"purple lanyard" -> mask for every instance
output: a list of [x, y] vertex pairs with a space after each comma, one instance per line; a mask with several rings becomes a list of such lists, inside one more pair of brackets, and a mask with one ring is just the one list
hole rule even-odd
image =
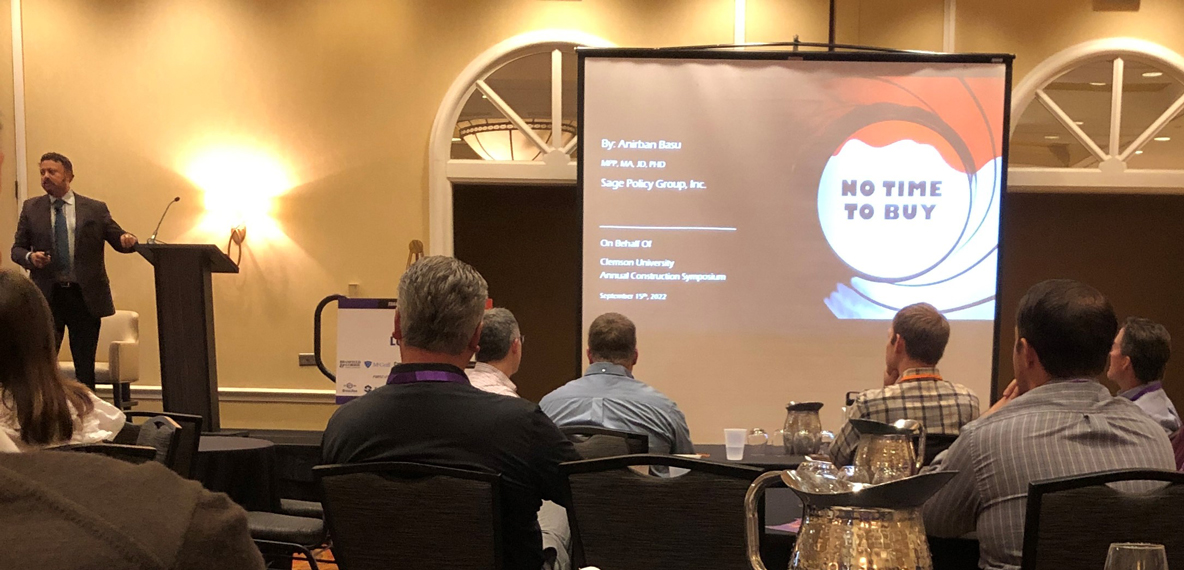
[[463, 374], [458, 374], [454, 372], [442, 370], [420, 370], [418, 371], [392, 372], [388, 377], [386, 384], [408, 384], [420, 382], [448, 382], [469, 384], [469, 379]]
[[1148, 393], [1162, 388], [1162, 384], [1158, 381], [1149, 384], [1143, 387], [1133, 394], [1128, 397], [1132, 401], [1137, 400]]

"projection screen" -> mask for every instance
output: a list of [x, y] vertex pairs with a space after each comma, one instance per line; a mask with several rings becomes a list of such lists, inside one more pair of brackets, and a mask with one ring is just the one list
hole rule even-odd
[[775, 53], [645, 50], [587, 50], [580, 53], [579, 174], [583, 213], [583, 330], [602, 312], [620, 312], [636, 322], [640, 357], [634, 375], [676, 400], [687, 416], [695, 442], [720, 442], [724, 427], [779, 429], [789, 401], [821, 401], [824, 428], [838, 430], [846, 392], [881, 386], [888, 329], [897, 308], [924, 301], [939, 308], [951, 322], [951, 338], [939, 367], [946, 379], [971, 387], [989, 407], [993, 375], [1000, 212], [1004, 192], [1011, 56], [999, 55]]

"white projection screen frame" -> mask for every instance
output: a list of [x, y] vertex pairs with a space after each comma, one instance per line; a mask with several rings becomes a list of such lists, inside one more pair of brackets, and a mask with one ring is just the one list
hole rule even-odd
[[[1005, 198], [1012, 56], [1001, 54], [931, 54], [863, 52], [751, 52], [679, 49], [580, 49], [578, 94], [579, 188], [583, 217], [582, 338], [595, 317], [606, 312], [621, 312], [637, 324], [639, 359], [634, 374], [680, 404], [697, 443], [722, 443], [724, 428], [780, 429], [789, 401], [821, 401], [823, 429], [839, 429], [846, 392], [881, 387], [890, 320], [899, 307], [922, 300], [938, 307], [951, 321], [951, 338], [939, 367], [946, 378], [975, 390], [985, 411], [994, 392], [1000, 333], [997, 302], [1001, 213]], [[1011, 331], [1003, 331], [1004, 346], [1010, 346]]]

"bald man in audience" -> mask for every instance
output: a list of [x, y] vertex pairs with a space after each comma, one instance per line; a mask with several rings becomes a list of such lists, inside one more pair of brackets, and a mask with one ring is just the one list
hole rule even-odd
[[[399, 282], [394, 334], [400, 346], [402, 362], [392, 369], [386, 385], [340, 407], [330, 419], [323, 436], [322, 453], [324, 463], [402, 461], [497, 473], [502, 476], [501, 499], [503, 567], [508, 570], [536, 570], [566, 561], [565, 546], [558, 544], [547, 559], [543, 546], [543, 532], [553, 536], [565, 531], [551, 526], [565, 521], [538, 515], [543, 499], [566, 505], [564, 486], [558, 464], [581, 459], [571, 442], [535, 404], [520, 398], [510, 398], [476, 389], [462, 370], [478, 350], [487, 291], [486, 280], [472, 267], [451, 257], [429, 256], [418, 261], [406, 271]], [[416, 567], [416, 560], [407, 560], [407, 567]]]
[[1180, 430], [1181, 421], [1176, 408], [1163, 389], [1162, 382], [1167, 363], [1171, 354], [1171, 336], [1164, 326], [1146, 318], [1131, 317], [1126, 320], [1115, 339], [1109, 355], [1108, 378], [1120, 387], [1119, 395], [1132, 401], [1170, 434]]
[[1028, 486], [1032, 481], [1119, 469], [1146, 469], [1175, 470], [1174, 452], [1163, 429], [1128, 399], [1112, 397], [1109, 390], [1094, 380], [1105, 372], [1109, 350], [1119, 328], [1110, 302], [1094, 288], [1072, 280], [1051, 280], [1034, 285], [1019, 302], [1012, 359], [1015, 378], [998, 402], [979, 419], [964, 427], [958, 439], [935, 463], [934, 469], [958, 473], [922, 507], [927, 534], [940, 537], [959, 537], [975, 531], [980, 545], [979, 567], [990, 570], [1019, 570], [1022, 556]]
[[519, 369], [521, 363], [523, 340], [518, 323], [512, 313], [504, 308], [494, 308], [485, 311], [482, 321], [483, 325], [474, 368], [465, 371], [473, 386], [487, 392], [518, 398], [516, 387], [511, 378]]
[[[542, 410], [559, 426], [593, 426], [648, 435], [650, 453], [671, 454], [690, 454], [694, 451], [685, 417], [675, 402], [657, 390], [634, 377], [633, 370], [638, 360], [636, 327], [630, 319], [618, 313], [606, 313], [596, 318], [589, 327], [587, 357], [591, 363], [583, 376], [560, 387], [543, 398], [540, 403]], [[663, 466], [655, 466], [651, 468], [657, 474], [665, 474], [669, 471]]]
[[[919, 303], [900, 309], [889, 327], [885, 361], [884, 387], [866, 391], [858, 395], [847, 410], [847, 419], [868, 419], [886, 423], [907, 419], [919, 420], [931, 435], [957, 436], [963, 426], [977, 418], [980, 412], [979, 398], [967, 387], [945, 380], [937, 367], [949, 340], [950, 328], [948, 321], [935, 307], [926, 303]], [[830, 454], [837, 465], [851, 464], [860, 436], [849, 422], [844, 424], [830, 449]]]

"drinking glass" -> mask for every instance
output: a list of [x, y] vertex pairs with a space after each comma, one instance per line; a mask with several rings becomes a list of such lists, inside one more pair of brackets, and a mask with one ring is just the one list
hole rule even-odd
[[735, 461], [743, 459], [745, 442], [747, 430], [743, 428], [735, 428], [731, 429], [725, 429], [725, 436], [726, 458], [729, 460]]
[[1105, 566], [1105, 570], [1167, 570], [1168, 568], [1164, 546], [1159, 544], [1143, 543], [1112, 543], [1109, 548]]

